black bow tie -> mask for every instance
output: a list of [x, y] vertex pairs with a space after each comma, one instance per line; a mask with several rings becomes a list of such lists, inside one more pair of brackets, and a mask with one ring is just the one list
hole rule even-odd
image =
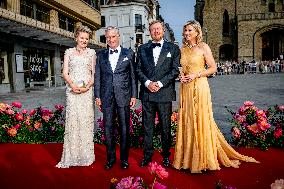
[[118, 53], [118, 50], [116, 49], [114, 50], [110, 50], [110, 54], [117, 53]]
[[152, 43], [151, 46], [153, 48], [158, 47], [156, 46], [161, 47], [161, 44], [159, 43]]

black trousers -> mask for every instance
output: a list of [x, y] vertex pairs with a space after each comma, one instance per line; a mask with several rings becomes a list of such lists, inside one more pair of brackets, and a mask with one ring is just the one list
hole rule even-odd
[[153, 146], [153, 133], [155, 125], [155, 122], [156, 112], [158, 113], [159, 124], [160, 122], [162, 130], [161, 133], [162, 151], [162, 155], [165, 159], [166, 158], [170, 156], [171, 138], [171, 132], [170, 130], [171, 124], [172, 102], [156, 102], [142, 101], [143, 121], [143, 125], [145, 129], [144, 144], [144, 158], [147, 159], [151, 159], [154, 151]]
[[110, 107], [104, 108], [103, 109], [103, 115], [105, 128], [106, 144], [107, 157], [107, 161], [111, 162], [115, 162], [116, 160], [116, 153], [115, 132], [115, 120], [117, 116], [118, 118], [119, 127], [120, 141], [120, 160], [123, 161], [128, 161], [130, 144], [129, 139], [130, 115], [130, 107], [128, 106], [123, 107], [119, 107], [116, 102], [114, 100]]

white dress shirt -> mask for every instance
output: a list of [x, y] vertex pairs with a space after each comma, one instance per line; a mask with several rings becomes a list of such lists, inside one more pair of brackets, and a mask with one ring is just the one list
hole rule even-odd
[[[109, 48], [109, 59], [111, 66], [113, 72], [114, 72], [118, 61], [121, 50], [121, 46], [119, 46], [115, 49], [113, 49]], [[117, 53], [112, 53], [111, 55], [110, 51], [113, 50], [111, 51], [115, 50], [119, 50], [118, 51]]]
[[[162, 47], [163, 47], [164, 39], [163, 39], [157, 43], [160, 43], [161, 44], [160, 48], [159, 46], [157, 46], [154, 48], [153, 49], [153, 55], [155, 66], [157, 65], [158, 59], [159, 58]], [[152, 82], [151, 80], [147, 80], [145, 83], [145, 85], [148, 89], [148, 87], [150, 83], [151, 82]], [[163, 86], [163, 84], [159, 81], [157, 81], [158, 84], [161, 89]]]

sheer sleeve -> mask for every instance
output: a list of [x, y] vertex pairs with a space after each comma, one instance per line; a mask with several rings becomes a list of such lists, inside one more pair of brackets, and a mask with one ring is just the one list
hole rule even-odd
[[96, 51], [93, 49], [91, 49], [91, 57], [92, 65], [91, 63], [92, 67], [92, 73], [94, 76], [95, 72], [96, 58]]

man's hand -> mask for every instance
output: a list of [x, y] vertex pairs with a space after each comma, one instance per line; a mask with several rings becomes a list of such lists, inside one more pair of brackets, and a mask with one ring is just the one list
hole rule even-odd
[[96, 98], [95, 101], [95, 102], [97, 106], [101, 106], [101, 99], [100, 98]]
[[133, 108], [135, 106], [136, 102], [136, 98], [131, 98], [130, 104], [130, 108]]
[[102, 112], [101, 103], [102, 105], [101, 100], [100, 98], [96, 98], [95, 101], [95, 102], [98, 107], [100, 112]]
[[149, 86], [148, 84], [148, 88], [151, 92], [155, 92], [159, 91], [160, 88], [157, 82], [150, 82]]

